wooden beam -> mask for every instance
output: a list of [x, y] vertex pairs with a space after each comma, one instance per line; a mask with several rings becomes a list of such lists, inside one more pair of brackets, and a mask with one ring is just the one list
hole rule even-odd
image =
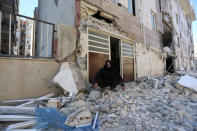
[[36, 118], [34, 116], [22, 115], [0, 115], [0, 121], [6, 122], [13, 121], [26, 121], [33, 120]]
[[34, 126], [36, 122], [37, 121], [33, 120], [31, 121], [23, 122], [15, 124], [9, 125], [7, 129], [9, 130], [18, 129], [23, 129]]
[[[55, 94], [53, 93], [49, 93], [51, 94], [48, 94], [42, 97], [41, 97], [37, 99], [48, 98], [55, 96]], [[16, 106], [19, 107], [23, 107], [34, 103], [34, 101], [31, 101], [27, 102], [23, 104]]]
[[35, 115], [35, 107], [21, 107], [7, 106], [0, 106], [0, 114], [22, 114], [31, 115]]

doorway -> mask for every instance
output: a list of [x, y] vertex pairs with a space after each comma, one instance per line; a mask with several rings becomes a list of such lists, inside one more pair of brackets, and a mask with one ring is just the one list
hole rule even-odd
[[120, 74], [121, 73], [120, 70], [120, 40], [116, 38], [112, 37], [110, 37], [110, 41], [111, 53], [111, 59], [112, 67]]
[[170, 73], [174, 73], [175, 72], [174, 68], [175, 70], [174, 65], [174, 61], [173, 57], [168, 56], [166, 60], [166, 71]]

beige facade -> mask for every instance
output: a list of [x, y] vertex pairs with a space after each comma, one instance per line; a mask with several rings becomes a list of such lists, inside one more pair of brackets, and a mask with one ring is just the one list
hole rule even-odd
[[0, 61], [0, 72], [1, 76], [0, 81], [0, 101], [7, 100], [17, 99], [32, 98], [36, 98], [45, 95], [49, 93], [58, 93], [58, 89], [55, 86], [51, 81], [58, 71], [59, 69], [59, 64], [53, 60], [28, 59], [8, 58], [1, 58]]

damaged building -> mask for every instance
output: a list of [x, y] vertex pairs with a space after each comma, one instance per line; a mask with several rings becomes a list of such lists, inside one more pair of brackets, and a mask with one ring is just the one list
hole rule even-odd
[[[157, 1], [139, 0], [79, 0], [74, 1], [52, 0], [49, 1], [43, 0], [39, 2], [38, 12], [39, 12], [38, 18], [55, 23], [57, 31], [56, 40], [57, 43], [56, 50], [58, 60], [67, 60], [76, 61], [84, 76], [89, 82], [93, 82], [93, 78], [98, 70], [103, 66], [105, 60], [110, 59], [116, 70], [122, 75], [125, 82], [130, 82], [143, 77], [149, 77], [162, 75], [167, 72], [173, 73], [178, 70], [192, 70], [194, 67], [194, 60], [192, 34], [191, 29], [192, 21], [196, 20], [193, 8], [188, 0], [161, 0]], [[75, 39], [72, 33], [76, 31], [76, 37]]]
[[[54, 84], [50, 82], [58, 71], [62, 62], [76, 62], [85, 80], [92, 83], [95, 75], [104, 64], [105, 60], [110, 59], [114, 68], [118, 71], [123, 78], [125, 82], [132, 82], [138, 79], [156, 76], [160, 76], [166, 73], [172, 73], [181, 70], [193, 70], [195, 65], [194, 60], [194, 47], [192, 37], [192, 22], [196, 19], [194, 11], [192, 6], [188, 0], [111, 0], [39, 0], [34, 12], [34, 18], [27, 17], [16, 13], [11, 15], [18, 18], [28, 19], [32, 22], [33, 28], [31, 31], [32, 40], [31, 45], [25, 47], [32, 52], [27, 54], [21, 53], [13, 56], [11, 53], [6, 56], [2, 56], [0, 60], [0, 72], [4, 77], [0, 79], [0, 82], [4, 88], [0, 88], [0, 97], [5, 100], [10, 99], [33, 97], [37, 97], [52, 92], [57, 92], [58, 90], [54, 88]], [[12, 42], [13, 37], [8, 36], [7, 44], [11, 52], [12, 48], [10, 45], [17, 45]], [[3, 45], [3, 33], [1, 33], [1, 44]], [[1, 52], [10, 52], [7, 50], [3, 50], [2, 46]], [[16, 28], [17, 22], [11, 23]], [[5, 14], [4, 10], [1, 10], [0, 14]], [[4, 65], [7, 65], [7, 70], [4, 70]], [[18, 52], [22, 51], [22, 49], [17, 48]], [[8, 27], [6, 30], [12, 34]], [[20, 92], [22, 90], [25, 92]]]

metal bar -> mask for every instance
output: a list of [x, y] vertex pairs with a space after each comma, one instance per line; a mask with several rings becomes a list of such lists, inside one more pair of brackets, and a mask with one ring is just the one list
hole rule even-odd
[[92, 129], [95, 129], [97, 120], [98, 118], [98, 112], [97, 110], [96, 114], [93, 124]]
[[44, 23], [41, 23], [40, 31], [41, 29], [40, 34], [41, 32], [40, 37], [40, 49], [39, 56], [42, 56], [42, 32], [43, 34], [42, 29], [42, 24]]
[[10, 13], [9, 26], [9, 56], [11, 53], [11, 27], [12, 15]]
[[19, 36], [17, 46], [17, 55], [20, 55], [20, 48], [21, 36], [21, 30], [20, 26], [21, 24], [19, 19], [19, 28], [18, 26], [19, 30], [18, 28], [19, 32]]
[[48, 42], [49, 44], [48, 40], [48, 36], [49, 32], [48, 34], [49, 28], [49, 24], [47, 24], [47, 35], [46, 33], [47, 37], [47, 41], [46, 50], [46, 56], [48, 56]]
[[51, 55], [53, 56], [51, 56], [53, 59], [54, 55], [54, 51], [53, 53], [54, 47], [54, 35], [55, 29], [55, 25], [53, 25], [52, 36], [52, 47], [51, 52], [52, 50]]
[[1, 53], [1, 26], [2, 16], [2, 12], [0, 10], [0, 55]]
[[21, 17], [22, 17], [36, 21], [41, 22], [46, 24], [55, 25], [55, 24], [45, 21], [39, 19], [33, 18], [26, 16], [18, 14], [15, 15]]

